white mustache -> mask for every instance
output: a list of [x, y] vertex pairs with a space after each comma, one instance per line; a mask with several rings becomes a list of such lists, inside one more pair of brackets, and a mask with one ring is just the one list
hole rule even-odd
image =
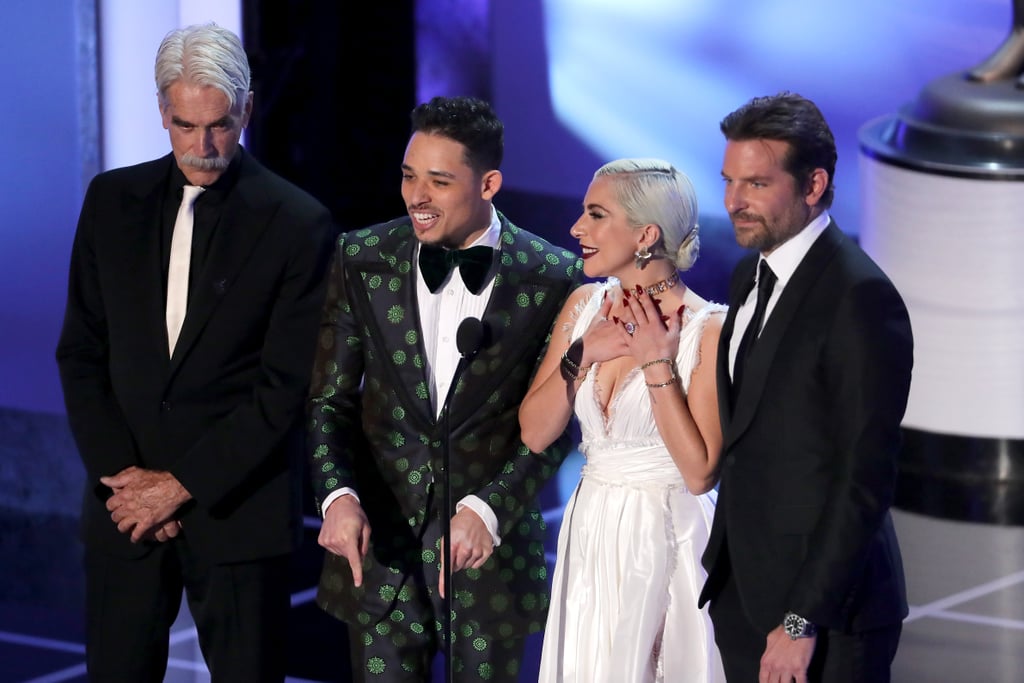
[[203, 157], [199, 157], [189, 151], [181, 156], [181, 163], [188, 166], [204, 171], [223, 171], [229, 166], [230, 160], [220, 156], [209, 158]]

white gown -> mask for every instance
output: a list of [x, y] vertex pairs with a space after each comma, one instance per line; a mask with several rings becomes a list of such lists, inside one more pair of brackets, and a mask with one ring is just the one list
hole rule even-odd
[[[539, 680], [548, 683], [723, 683], [725, 679], [707, 611], [697, 609], [697, 598], [706, 576], [700, 563], [714, 511], [714, 493], [692, 496], [660, 437], [652, 417], [649, 392], [640, 369], [635, 369], [612, 399], [606, 422], [595, 392], [593, 367], [577, 391], [574, 409], [582, 431], [580, 451], [587, 457], [577, 489], [567, 504], [559, 536], [550, 607], [544, 637]], [[712, 304], [693, 314], [687, 308], [676, 361], [684, 390], [699, 359], [699, 342], [709, 314], [725, 307]], [[583, 334], [600, 307], [602, 288], [581, 310], [572, 335], [574, 339]]]

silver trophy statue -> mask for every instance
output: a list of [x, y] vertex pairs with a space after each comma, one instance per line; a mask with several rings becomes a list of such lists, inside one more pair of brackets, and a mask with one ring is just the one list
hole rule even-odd
[[1017, 87], [1024, 88], [1024, 0], [1013, 0], [1013, 11], [1011, 32], [1004, 42], [998, 47], [994, 53], [983, 62], [969, 71], [967, 75], [972, 80], [986, 83], [996, 81], [1016, 78]]

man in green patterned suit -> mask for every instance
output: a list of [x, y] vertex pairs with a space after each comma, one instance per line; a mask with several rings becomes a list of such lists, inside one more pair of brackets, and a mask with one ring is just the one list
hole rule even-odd
[[[319, 542], [327, 551], [317, 599], [319, 606], [348, 624], [355, 681], [429, 681], [432, 659], [443, 646], [443, 594], [451, 588], [453, 645], [451, 666], [457, 681], [517, 681], [526, 635], [542, 630], [548, 602], [543, 523], [535, 496], [561, 463], [570, 445], [565, 435], [544, 453], [531, 453], [520, 441], [517, 411], [565, 298], [582, 278], [578, 257], [515, 226], [491, 206], [502, 180], [503, 126], [488, 104], [472, 97], [436, 98], [412, 111], [412, 133], [402, 165], [402, 193], [409, 216], [346, 234], [337, 244], [319, 336], [309, 407], [314, 492], [324, 518]], [[493, 337], [459, 376], [446, 419], [442, 412], [460, 359], [455, 334], [462, 319], [483, 319]], [[441, 548], [446, 422], [454, 514], [450, 519], [452, 586], [444, 587]]]

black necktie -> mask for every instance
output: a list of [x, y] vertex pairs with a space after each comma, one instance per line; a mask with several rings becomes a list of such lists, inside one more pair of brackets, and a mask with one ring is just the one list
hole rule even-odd
[[753, 316], [744, 332], [737, 351], [733, 375], [733, 393], [738, 392], [745, 363], [755, 344], [764, 321], [766, 309], [777, 279], [766, 260], [761, 259], [759, 267], [757, 299]]
[[477, 246], [462, 250], [450, 250], [434, 245], [422, 244], [420, 248], [419, 261], [420, 270], [430, 291], [434, 293], [442, 286], [454, 267], [458, 266], [463, 280], [468, 290], [475, 295], [482, 290], [492, 263], [494, 249], [486, 246]]

